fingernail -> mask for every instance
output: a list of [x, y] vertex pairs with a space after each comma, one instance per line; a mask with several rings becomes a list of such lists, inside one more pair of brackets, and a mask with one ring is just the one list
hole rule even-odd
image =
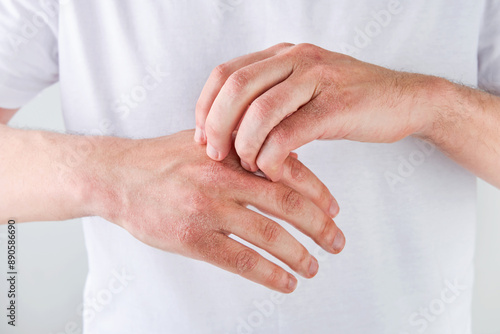
[[336, 199], [332, 199], [332, 201], [329, 209], [329, 213], [331, 217], [331, 218], [335, 218], [338, 214], [339, 212], [339, 208], [338, 203], [334, 200]]
[[345, 244], [345, 238], [341, 230], [338, 230], [332, 245], [333, 248], [335, 253], [339, 253], [343, 248]]
[[311, 257], [311, 262], [309, 268], [309, 274], [311, 277], [315, 275], [318, 271], [319, 267], [318, 262], [314, 257]]
[[209, 144], [207, 144], [207, 150], [206, 148], [207, 155], [211, 158], [215, 160], [219, 160], [219, 154], [217, 150], [215, 150], [215, 148]]
[[244, 161], [241, 161], [241, 165], [245, 170], [250, 171], [251, 171], [250, 165]]
[[295, 278], [292, 276], [290, 276], [289, 279], [287, 288], [289, 291], [293, 291], [296, 287], [297, 286], [297, 282]]

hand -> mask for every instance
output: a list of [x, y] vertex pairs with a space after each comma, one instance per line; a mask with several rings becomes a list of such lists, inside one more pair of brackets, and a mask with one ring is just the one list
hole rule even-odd
[[192, 141], [193, 131], [184, 131], [167, 137], [141, 140], [128, 140], [124, 147], [105, 150], [104, 164], [108, 166], [105, 181], [101, 182], [106, 190], [100, 215], [126, 229], [134, 236], [147, 244], [160, 249], [207, 262], [270, 288], [287, 293], [293, 291], [297, 282], [295, 277], [249, 248], [229, 237], [233, 234], [268, 252], [285, 263], [294, 271], [307, 278], [313, 277], [318, 271], [318, 262], [306, 249], [279, 224], [245, 207], [250, 205], [281, 219], [285, 220], [310, 237], [328, 252], [337, 253], [344, 247], [345, 238], [327, 212], [334, 216], [338, 213], [337, 203], [326, 187], [309, 170], [293, 157], [285, 158], [283, 178], [280, 182], [274, 183], [242, 169], [233, 150], [223, 162], [215, 162], [207, 157], [203, 147]]
[[223, 160], [230, 150], [232, 133], [236, 129], [235, 149], [241, 160], [241, 165], [251, 171], [261, 170], [273, 181], [279, 180], [284, 172], [283, 164], [290, 151], [316, 139], [346, 139], [367, 142], [395, 142], [409, 135], [423, 131], [432, 122], [430, 114], [425, 106], [431, 91], [429, 82], [436, 78], [422, 75], [397, 72], [359, 61], [351, 57], [328, 51], [310, 44], [279, 44], [263, 51], [236, 58], [215, 68], [205, 85], [197, 103], [195, 140], [202, 143], [207, 142], [207, 154], [214, 160]]

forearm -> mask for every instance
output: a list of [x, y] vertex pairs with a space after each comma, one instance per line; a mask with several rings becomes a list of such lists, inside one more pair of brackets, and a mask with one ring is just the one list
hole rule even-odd
[[434, 143], [451, 158], [481, 178], [495, 186], [500, 188], [500, 97], [482, 91], [451, 83], [442, 79], [433, 85], [433, 103], [436, 107], [430, 112], [434, 114], [432, 123], [421, 135]]
[[117, 138], [79, 136], [27, 130], [13, 129], [0, 124], [0, 224], [6, 224], [9, 218], [13, 218], [20, 222], [51, 220], [63, 220], [96, 214], [98, 205], [96, 195], [98, 170], [96, 156], [101, 156], [105, 146], [111, 146]]

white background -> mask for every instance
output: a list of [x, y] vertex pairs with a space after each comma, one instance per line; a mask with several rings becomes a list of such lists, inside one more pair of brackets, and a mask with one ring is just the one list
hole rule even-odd
[[[87, 270], [87, 262], [80, 220], [73, 220], [64, 222], [49, 222], [18, 224], [19, 267], [18, 326], [14, 329], [6, 325], [5, 310], [0, 313], [0, 333], [44, 334], [81, 333], [81, 324], [77, 309], [81, 304], [83, 287]], [[476, 280], [472, 313], [473, 317], [473, 334], [500, 334], [500, 191], [479, 180], [478, 185], [478, 222], [476, 256]], [[52, 86], [20, 111], [9, 124], [13, 127], [50, 130], [64, 132], [60, 103], [58, 86]], [[0, 273], [6, 273], [5, 244], [6, 226], [0, 226]], [[0, 282], [0, 304], [3, 311], [6, 298], [6, 284], [3, 278]]]

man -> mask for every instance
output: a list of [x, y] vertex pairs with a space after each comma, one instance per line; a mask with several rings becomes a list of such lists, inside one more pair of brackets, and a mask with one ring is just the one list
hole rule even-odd
[[[164, 2], [151, 4], [129, 1], [69, 1], [58, 6], [25, 0], [2, 4], [2, 43], [0, 103], [4, 122], [25, 102], [50, 83], [60, 81], [67, 130], [88, 135], [74, 136], [0, 127], [2, 161], [0, 182], [5, 190], [0, 204], [2, 223], [14, 215], [20, 222], [83, 217], [89, 258], [89, 272], [85, 294], [87, 311], [109, 279], [112, 269], [122, 269], [135, 278], [114, 301], [95, 312], [84, 312], [84, 333], [363, 333], [469, 333], [474, 224], [475, 178], [467, 169], [498, 186], [500, 102], [496, 96], [450, 82], [458, 81], [498, 93], [500, 73], [498, 6], [494, 1], [407, 3], [395, 1], [291, 1], [280, 4], [266, 1]], [[337, 201], [342, 205], [342, 221], [350, 246], [339, 256], [331, 256], [344, 248], [344, 235], [332, 220], [339, 212]], [[23, 35], [27, 23], [36, 27], [42, 12], [46, 19], [29, 38]], [[279, 223], [245, 207], [251, 206], [291, 224]], [[286, 265], [301, 276], [314, 279], [300, 281], [285, 270]], [[193, 127], [196, 103], [196, 131], [178, 132]], [[291, 151], [307, 143], [298, 153], [301, 163]], [[269, 180], [253, 174], [259, 168]]]

